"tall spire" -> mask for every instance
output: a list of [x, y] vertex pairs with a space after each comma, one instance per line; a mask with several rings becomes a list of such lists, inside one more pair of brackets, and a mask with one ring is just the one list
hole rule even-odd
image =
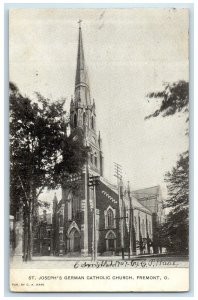
[[82, 34], [81, 23], [82, 21], [80, 20], [78, 21], [79, 25], [79, 34], [78, 43], [77, 62], [76, 72], [75, 85], [75, 100], [77, 101], [81, 101], [83, 105], [84, 104], [86, 105], [90, 104], [90, 96], [89, 87], [88, 76], [86, 68], [84, 54], [83, 45]]

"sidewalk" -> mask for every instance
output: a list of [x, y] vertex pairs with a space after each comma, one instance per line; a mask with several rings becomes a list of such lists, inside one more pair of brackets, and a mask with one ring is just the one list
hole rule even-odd
[[[124, 259], [125, 260], [132, 260], [150, 259], [154, 258], [159, 259], [165, 259], [167, 260], [172, 259], [180, 261], [188, 261], [188, 257], [186, 256], [180, 256], [165, 254], [144, 254], [131, 256], [129, 259], [128, 254], [125, 254]], [[32, 261], [92, 261], [92, 257], [90, 255], [88, 256], [42, 256], [34, 256], [32, 257]], [[99, 256], [98, 255], [97, 260], [101, 261], [106, 260], [115, 260], [120, 261], [122, 260], [122, 256], [120, 255], [118, 256]]]
[[[69, 257], [61, 256], [63, 257], [45, 256], [39, 256], [34, 258], [33, 256], [32, 261], [26, 262], [13, 260], [9, 263], [11, 268], [22, 269], [73, 269], [76, 263], [81, 265], [80, 262], [95, 265], [96, 262], [92, 261], [90, 256], [88, 257]], [[127, 263], [127, 265], [130, 269], [130, 261], [140, 261], [148, 262], [152, 260], [155, 261], [172, 262], [176, 262], [177, 268], [186, 268], [189, 266], [188, 257], [182, 256], [184, 257], [169, 256], [161, 255], [140, 255], [131, 257], [129, 261], [128, 257], [127, 255], [123, 261], [121, 256], [110, 256], [106, 257], [100, 256], [97, 259], [98, 262], [107, 261], [108, 263], [113, 262], [120, 262], [121, 265]], [[161, 265], [161, 267], [171, 267], [171, 263], [170, 265]]]

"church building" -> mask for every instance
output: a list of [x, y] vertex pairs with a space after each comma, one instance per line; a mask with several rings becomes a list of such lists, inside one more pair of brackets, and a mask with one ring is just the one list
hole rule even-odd
[[51, 228], [51, 232], [49, 236], [51, 237], [50, 248], [50, 255], [84, 256], [93, 255], [94, 251], [99, 255], [120, 255], [123, 251], [126, 252], [130, 251], [132, 255], [148, 253], [153, 253], [153, 211], [144, 199], [138, 197], [137, 192], [130, 194], [128, 190], [124, 188], [121, 179], [117, 187], [110, 183], [104, 177], [104, 168], [101, 136], [97, 129], [96, 104], [90, 95], [90, 89], [87, 70], [86, 68], [81, 26], [79, 24], [79, 29], [76, 72], [75, 81], [74, 96], [71, 100], [70, 109], [70, 121], [71, 131], [81, 127], [84, 133], [84, 143], [91, 149], [87, 161], [81, 173], [71, 178], [79, 186], [74, 190], [68, 188], [66, 183], [62, 189], [62, 199], [58, 201], [56, 195], [54, 195]]
[[[97, 244], [97, 249], [98, 253], [103, 254], [107, 252], [115, 253], [119, 251], [119, 207], [117, 191], [115, 187], [106, 181], [103, 177], [103, 158], [101, 138], [97, 131], [96, 105], [90, 94], [90, 89], [84, 54], [81, 25], [79, 31], [77, 57], [74, 98], [71, 100], [70, 109], [70, 121], [71, 131], [77, 128], [81, 128], [84, 132], [84, 143], [91, 149], [89, 155], [88, 160], [81, 175], [73, 178], [78, 182], [78, 188], [75, 192], [67, 188], [62, 187], [62, 200], [58, 203], [55, 195], [53, 203], [53, 217], [54, 239], [54, 254], [59, 255], [79, 253], [85, 256], [93, 252], [93, 243]], [[98, 184], [94, 187], [89, 185], [89, 179], [98, 177]]]

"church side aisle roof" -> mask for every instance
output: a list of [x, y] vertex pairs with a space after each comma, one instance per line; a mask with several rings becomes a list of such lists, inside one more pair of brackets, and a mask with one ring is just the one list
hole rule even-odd
[[157, 195], [161, 195], [161, 190], [159, 185], [151, 187], [135, 190], [136, 191], [132, 191], [132, 194], [136, 196], [137, 199], [140, 199], [150, 197], [156, 197]]
[[140, 210], [146, 213], [151, 215], [152, 213], [150, 210], [143, 205], [133, 196], [132, 198], [133, 208], [136, 208], [134, 209]]

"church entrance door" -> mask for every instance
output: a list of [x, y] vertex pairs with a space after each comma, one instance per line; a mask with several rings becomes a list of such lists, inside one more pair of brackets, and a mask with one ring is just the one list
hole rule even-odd
[[80, 233], [76, 230], [78, 229], [74, 228], [70, 231], [69, 238], [69, 251], [72, 252], [80, 252]]
[[116, 237], [115, 233], [111, 230], [108, 232], [107, 233], [105, 237], [106, 241], [106, 251], [110, 251], [114, 252], [116, 249]]
[[108, 247], [109, 245], [109, 251], [114, 251], [115, 250], [114, 239], [110, 239], [108, 240], [109, 244]]

